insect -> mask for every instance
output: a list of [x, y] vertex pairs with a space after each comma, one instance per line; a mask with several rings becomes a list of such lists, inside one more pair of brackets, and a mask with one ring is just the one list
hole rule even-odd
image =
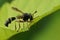
[[[22, 23], [26, 22], [31, 22], [34, 18], [33, 17], [36, 12], [37, 14], [37, 12], [36, 10], [33, 14], [29, 13], [31, 14], [27, 13], [25, 13], [18, 9], [19, 8], [13, 7], [12, 8], [12, 9], [21, 13], [23, 14], [21, 15], [19, 15], [15, 17], [7, 18], [9, 19], [5, 22], [5, 26], [8, 27], [9, 25], [9, 23], [10, 25], [12, 21], [16, 20], [16, 22], [18, 22], [19, 24], [19, 29], [17, 30], [18, 32], [20, 28], [20, 22], [24, 22]], [[18, 21], [16, 19], [21, 19], [23, 20], [18, 20]], [[16, 23], [15, 25], [15, 31], [16, 29]], [[29, 21], [28, 20], [29, 18]]]

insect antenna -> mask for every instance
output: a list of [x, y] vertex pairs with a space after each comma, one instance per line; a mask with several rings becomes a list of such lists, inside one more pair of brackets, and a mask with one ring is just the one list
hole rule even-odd
[[32, 15], [33, 17], [35, 13], [36, 13], [38, 12], [36, 10]]

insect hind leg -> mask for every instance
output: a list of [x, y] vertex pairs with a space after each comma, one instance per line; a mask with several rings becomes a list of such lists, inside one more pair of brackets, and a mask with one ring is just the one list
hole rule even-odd
[[17, 31], [18, 33], [20, 29], [20, 21], [19, 24], [18, 23], [19, 27]]
[[16, 21], [15, 24], [15, 31], [17, 29], [16, 25]]

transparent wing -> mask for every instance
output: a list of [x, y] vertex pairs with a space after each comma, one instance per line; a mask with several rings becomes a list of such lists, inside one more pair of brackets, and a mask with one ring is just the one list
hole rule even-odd
[[17, 8], [16, 7], [12, 7], [12, 9], [21, 13], [24, 14], [24, 12], [23, 12]]

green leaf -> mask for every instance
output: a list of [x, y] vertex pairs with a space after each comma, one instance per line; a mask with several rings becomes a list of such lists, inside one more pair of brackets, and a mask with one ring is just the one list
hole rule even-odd
[[[59, 30], [58, 30], [60, 25], [59, 24], [60, 24], [60, 22], [59, 21], [60, 19], [59, 18], [60, 17], [60, 14], [59, 14], [60, 12], [59, 11], [60, 11], [60, 0], [15, 0], [13, 2], [11, 1], [11, 4], [6, 3], [9, 2], [10, 0], [9, 1], [5, 1], [4, 0], [0, 2], [0, 30], [2, 30], [2, 31], [0, 31], [0, 34], [1, 36], [0, 36], [0, 40], [5, 40], [5, 39], [8, 39], [8, 40], [57, 40], [57, 38], [59, 39], [59, 35], [58, 32]], [[9, 27], [6, 28], [6, 26], [4, 24], [8, 17], [9, 18], [9, 17], [17, 16], [17, 15], [20, 15], [19, 12], [14, 11], [11, 9], [11, 7], [16, 7], [23, 11], [23, 12], [33, 13], [36, 10], [38, 11], [38, 13], [34, 15], [34, 17], [35, 19], [33, 20], [33, 22], [29, 25], [30, 26], [30, 28], [29, 27], [23, 27], [22, 30], [20, 30], [20, 33], [18, 33], [15, 31], [15, 28], [14, 25], [15, 25], [15, 22], [13, 22], [9, 25]], [[58, 36], [56, 39], [55, 35]], [[55, 33], [54, 31], [57, 31], [56, 34]], [[51, 36], [55, 38], [51, 38]], [[39, 16], [38, 18], [37, 16]], [[55, 34], [55, 35], [52, 34]], [[53, 15], [51, 16], [51, 15]], [[52, 29], [50, 30], [50, 29]], [[55, 29], [57, 29], [55, 30]], [[50, 33], [52, 33], [50, 34]], [[1, 3], [2, 2], [2, 3]], [[2, 6], [3, 5], [3, 6]], [[58, 10], [59, 9], [59, 10]], [[35, 17], [36, 17], [36, 18]], [[59, 25], [59, 26], [58, 26]], [[55, 28], [54, 27], [55, 27]], [[53, 31], [52, 31], [53, 30]], [[2, 34], [2, 35], [1, 34]], [[47, 35], [46, 34], [47, 34]], [[58, 34], [58, 35], [57, 34]], [[50, 36], [50, 37], [49, 36]]]
[[6, 28], [0, 27], [0, 40], [5, 40], [15, 34], [16, 34], [16, 32], [12, 30], [10, 30]]
[[8, 39], [11, 40], [57, 40], [58, 37], [58, 40], [60, 40], [59, 35], [60, 37], [60, 31], [59, 33], [60, 29], [60, 21], [59, 23], [60, 19], [60, 9], [57, 10], [53, 12], [49, 15], [43, 18], [30, 27], [31, 28], [27, 31], [19, 33], [15, 35]]
[[[59, 33], [60, 29], [60, 9], [58, 9], [58, 10], [47, 16], [42, 19], [43, 20], [38, 21], [38, 23], [37, 23], [34, 25], [32, 26], [35, 26], [30, 29], [32, 30], [33, 28], [35, 32], [36, 31], [33, 35], [34, 36], [30, 38], [33, 38], [30, 40], [60, 40], [59, 36], [60, 38], [60, 31]], [[37, 26], [36, 27], [36, 25], [37, 25]], [[34, 29], [34, 27], [35, 27], [35, 28]]]

